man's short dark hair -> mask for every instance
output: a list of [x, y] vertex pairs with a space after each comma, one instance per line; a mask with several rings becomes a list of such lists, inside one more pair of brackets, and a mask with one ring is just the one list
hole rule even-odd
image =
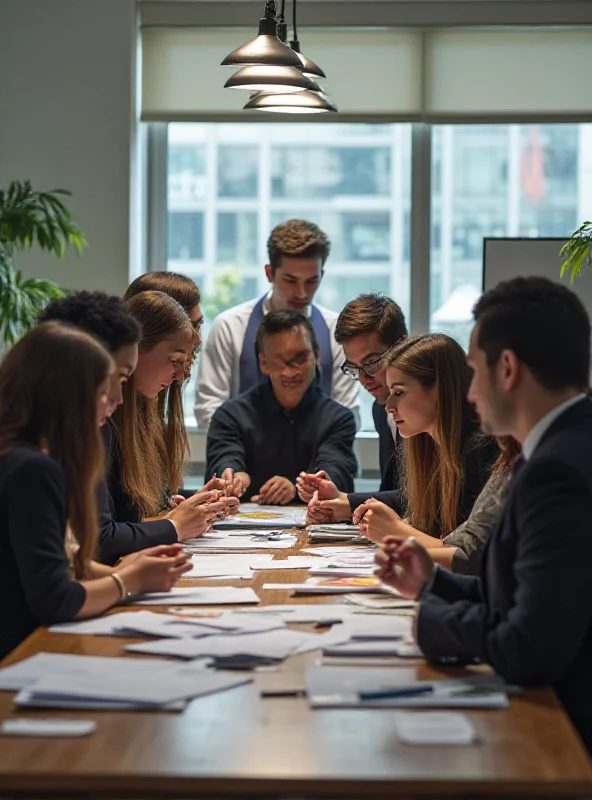
[[363, 334], [376, 333], [388, 349], [408, 335], [405, 318], [401, 308], [390, 298], [383, 294], [375, 293], [366, 293], [349, 302], [340, 313], [336, 323], [335, 334], [336, 341], [341, 344], [354, 337]]
[[139, 324], [129, 312], [123, 299], [100, 292], [80, 291], [61, 299], [52, 300], [46, 307], [38, 318], [37, 322], [58, 321], [68, 323], [85, 331], [100, 341], [112, 354], [122, 347], [138, 344], [141, 336], [141, 328]]
[[318, 341], [313, 327], [308, 317], [302, 313], [291, 309], [282, 309], [280, 310], [272, 311], [265, 315], [257, 330], [256, 337], [256, 350], [257, 356], [263, 349], [263, 343], [266, 336], [275, 334], [291, 330], [296, 327], [304, 327], [309, 335], [313, 351], [318, 354], [319, 350]]
[[323, 267], [330, 253], [331, 245], [326, 234], [316, 224], [300, 219], [291, 219], [274, 227], [269, 237], [267, 244], [269, 263], [274, 274], [276, 269], [281, 266], [282, 257], [287, 257], [308, 259], [319, 258]]
[[477, 301], [473, 312], [477, 327], [477, 346], [486, 353], [488, 366], [496, 365], [503, 349], [511, 350], [530, 370], [541, 386], [551, 391], [573, 388], [584, 389], [589, 384], [590, 354], [590, 320], [584, 305], [574, 292], [562, 285], [542, 277], [519, 277], [500, 283]]

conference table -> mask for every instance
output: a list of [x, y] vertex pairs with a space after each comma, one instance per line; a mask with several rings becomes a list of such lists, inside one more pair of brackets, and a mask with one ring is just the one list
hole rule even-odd
[[[95, 720], [99, 726], [89, 737], [68, 739], [0, 738], [0, 797], [71, 798], [87, 797], [130, 798], [354, 798], [519, 797], [592, 798], [592, 763], [552, 691], [544, 687], [511, 697], [507, 710], [467, 710], [477, 730], [478, 741], [469, 747], [407, 746], [397, 739], [393, 709], [309, 709], [305, 697], [260, 697], [261, 690], [303, 689], [305, 667], [320, 660], [319, 651], [289, 658], [275, 671], [253, 672], [254, 682], [191, 701], [184, 711], [73, 712], [69, 711], [15, 711], [11, 693], [0, 692], [0, 718], [61, 716]], [[40, 627], [1, 664], [7, 666], [41, 651], [121, 657], [122, 645], [139, 639], [49, 633]], [[306, 570], [259, 571], [251, 581], [226, 582], [238, 586], [252, 585], [264, 604], [340, 602], [340, 596], [291, 596], [287, 590], [263, 589], [263, 583], [304, 582]], [[460, 669], [435, 669], [419, 659], [394, 664], [408, 678], [435, 679], [467, 673]], [[306, 533], [300, 530], [295, 547], [276, 554], [275, 559], [299, 553], [306, 545]], [[218, 585], [222, 582], [207, 579], [194, 584]]]

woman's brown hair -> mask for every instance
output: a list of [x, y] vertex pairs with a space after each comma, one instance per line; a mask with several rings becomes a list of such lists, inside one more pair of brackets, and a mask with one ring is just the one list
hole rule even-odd
[[521, 446], [512, 436], [500, 436], [495, 439], [501, 451], [492, 468], [492, 475], [497, 477], [509, 472], [513, 467], [517, 459], [521, 453]]
[[465, 353], [457, 342], [445, 334], [426, 334], [409, 338], [392, 348], [386, 355], [384, 361], [386, 368], [395, 367], [427, 388], [436, 387], [436, 421], [434, 438], [426, 432], [406, 439], [403, 454], [404, 493], [407, 505], [406, 513], [414, 527], [431, 534], [452, 531], [458, 524], [458, 508], [463, 482], [461, 454], [469, 436], [479, 428], [476, 413], [466, 398], [471, 379]]
[[88, 576], [88, 562], [95, 557], [98, 533], [97, 512], [95, 494], [96, 486], [104, 471], [104, 455], [97, 415], [98, 390], [112, 369], [111, 357], [98, 341], [79, 329], [56, 322], [47, 322], [37, 326], [16, 343], [0, 364], [0, 451], [5, 452], [22, 445], [30, 445], [45, 451], [62, 469], [66, 485], [68, 522], [79, 547], [74, 557], [75, 576], [80, 579]]
[[[144, 516], [154, 516], [165, 508], [164, 497], [167, 490], [174, 492], [181, 486], [183, 465], [188, 449], [187, 437], [182, 413], [170, 415], [164, 421], [159, 411], [158, 400], [146, 398], [135, 389], [133, 374], [124, 387], [122, 404], [113, 416], [113, 420], [122, 463], [122, 482], [124, 490], [141, 509]], [[153, 291], [144, 291], [128, 299], [127, 305], [130, 312], [142, 327], [142, 338], [140, 342], [140, 355], [151, 350], [160, 343], [178, 334], [186, 334], [189, 349], [193, 340], [193, 328], [187, 315], [179, 303], [163, 292]]]
[[[185, 429], [183, 403], [183, 382], [175, 380], [169, 387], [158, 394], [158, 410], [164, 426], [164, 440], [170, 472], [170, 480], [174, 481], [170, 488], [181, 486], [183, 466], [187, 451], [187, 441]], [[189, 317], [201, 300], [199, 288], [193, 280], [181, 274], [167, 271], [153, 271], [141, 275], [130, 284], [124, 296], [126, 301], [142, 292], [149, 291], [156, 291], [164, 293], [178, 302]], [[194, 350], [194, 358], [199, 350], [196, 346]]]

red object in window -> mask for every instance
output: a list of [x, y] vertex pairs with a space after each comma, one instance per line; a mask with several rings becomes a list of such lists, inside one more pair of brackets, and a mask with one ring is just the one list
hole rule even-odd
[[546, 191], [544, 165], [544, 156], [538, 126], [531, 126], [529, 139], [523, 151], [521, 161], [521, 187], [524, 194], [533, 204], [537, 205], [544, 196]]

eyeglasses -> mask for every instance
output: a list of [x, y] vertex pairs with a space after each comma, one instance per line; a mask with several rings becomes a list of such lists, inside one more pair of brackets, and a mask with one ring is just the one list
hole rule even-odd
[[341, 371], [353, 379], [358, 381], [360, 378], [360, 372], [363, 372], [368, 378], [372, 378], [381, 368], [383, 359], [390, 348], [388, 348], [378, 359], [358, 367], [346, 361], [341, 366]]

